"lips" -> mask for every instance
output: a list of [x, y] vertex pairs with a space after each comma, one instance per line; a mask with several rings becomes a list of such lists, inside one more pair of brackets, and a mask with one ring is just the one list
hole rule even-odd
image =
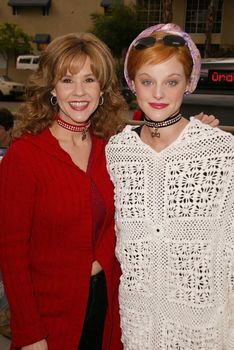
[[163, 109], [167, 107], [168, 105], [169, 104], [161, 103], [149, 103], [150, 106], [155, 109]]
[[89, 103], [86, 101], [76, 101], [74, 102], [70, 102], [69, 104], [73, 110], [80, 111], [85, 110], [87, 107]]

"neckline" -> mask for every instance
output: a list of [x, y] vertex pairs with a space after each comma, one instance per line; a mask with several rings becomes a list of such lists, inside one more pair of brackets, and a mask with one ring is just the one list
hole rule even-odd
[[[188, 120], [188, 122], [181, 131], [175, 140], [163, 149], [161, 151], [157, 151], [148, 144], [142, 141], [141, 137], [140, 136], [142, 129], [143, 125], [140, 126], [140, 131], [138, 127], [136, 128], [129, 125], [126, 127], [131, 133], [135, 134], [134, 136], [138, 143], [145, 147], [146, 148], [152, 153], [155, 155], [159, 156], [163, 154], [168, 152], [171, 148], [173, 148], [175, 144], [179, 143], [180, 141], [187, 132], [191, 125], [191, 120]], [[137, 129], [141, 132], [139, 133], [133, 129]]]
[[96, 140], [91, 130], [90, 131], [91, 144], [91, 148], [87, 165], [86, 170], [81, 169], [79, 166], [74, 163], [69, 153], [64, 150], [61, 146], [58, 139], [55, 137], [50, 129], [51, 128], [48, 128], [44, 130], [50, 138], [52, 144], [56, 147], [58, 152], [53, 152], [53, 155], [68, 163], [80, 171], [87, 175], [91, 172], [93, 155]]

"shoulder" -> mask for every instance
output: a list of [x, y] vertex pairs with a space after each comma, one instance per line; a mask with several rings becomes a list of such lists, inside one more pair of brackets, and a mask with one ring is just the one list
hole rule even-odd
[[130, 126], [132, 125], [127, 125], [120, 133], [110, 138], [110, 139], [106, 147], [106, 154], [107, 166], [109, 170], [109, 166], [113, 163], [120, 162], [125, 162], [129, 157], [130, 155], [131, 162], [133, 157], [133, 156], [139, 153], [142, 147], [142, 142], [140, 142], [140, 140], [139, 136], [134, 130], [135, 127]]
[[234, 150], [234, 136], [230, 133], [222, 130], [217, 127], [212, 127], [209, 125], [205, 124], [194, 118], [192, 118], [190, 122], [190, 125], [189, 130], [186, 136], [187, 137], [191, 138], [201, 143], [202, 142], [207, 144], [208, 146], [222, 148], [226, 146], [230, 149]]
[[135, 143], [137, 134], [136, 133], [134, 130], [135, 127], [131, 126], [132, 125], [127, 125], [121, 132], [111, 137], [108, 142], [107, 147], [108, 148], [112, 146], [113, 145], [124, 145], [124, 144], [128, 145], [133, 144]]
[[12, 143], [13, 145], [17, 145], [18, 148], [20, 144], [21, 145], [36, 144], [41, 142], [42, 141], [47, 141], [51, 139], [52, 139], [52, 135], [49, 130], [48, 128], [37, 134], [26, 133], [19, 137], [14, 138]]
[[31, 171], [34, 158], [34, 152], [32, 152], [27, 141], [27, 135], [22, 136], [22, 137], [15, 139], [7, 151], [1, 162], [0, 166], [1, 170], [1, 180], [4, 178], [9, 180], [9, 181], [18, 177], [18, 180], [21, 176], [22, 181], [26, 181], [29, 177], [31, 178], [32, 171]]
[[30, 141], [34, 136], [29, 134], [25, 134], [20, 137], [14, 138], [11, 145], [8, 150], [7, 155], [8, 157], [12, 155], [15, 157], [16, 156], [19, 154], [20, 155], [21, 153], [26, 151], [26, 153], [28, 153]]
[[13, 159], [19, 158], [26, 161], [34, 157], [35, 153], [38, 153], [39, 148], [40, 149], [44, 151], [50, 149], [52, 145], [56, 146], [56, 142], [54, 141], [52, 136], [50, 132], [46, 129], [42, 133], [35, 135], [28, 133], [25, 134], [20, 137], [14, 139], [11, 145], [8, 150], [6, 156], [3, 158], [15, 158]]
[[12, 146], [17, 148], [21, 146], [21, 145], [25, 145], [26, 142], [26, 144], [32, 140], [35, 136], [29, 133], [26, 133], [19, 137], [16, 137], [13, 139], [11, 147], [12, 147]]

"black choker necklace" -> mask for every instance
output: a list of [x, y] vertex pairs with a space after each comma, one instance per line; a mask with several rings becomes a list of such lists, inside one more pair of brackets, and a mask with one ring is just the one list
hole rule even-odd
[[157, 130], [160, 128], [166, 127], [174, 124], [178, 122], [182, 117], [181, 113], [179, 112], [174, 115], [169, 117], [163, 121], [158, 122], [156, 121], [148, 120], [144, 115], [144, 124], [149, 127], [154, 129], [153, 130], [151, 133], [151, 136], [154, 137], [160, 137], [160, 132]]

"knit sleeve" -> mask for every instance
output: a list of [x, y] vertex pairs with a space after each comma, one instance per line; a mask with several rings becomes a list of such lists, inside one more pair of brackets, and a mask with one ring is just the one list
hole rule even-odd
[[228, 265], [227, 263], [228, 279], [228, 301], [226, 311], [228, 315], [228, 327], [229, 325], [228, 334], [228, 345], [227, 349], [233, 349], [234, 347], [234, 203], [232, 203], [232, 206], [230, 211], [230, 215], [229, 219], [231, 220], [231, 225], [230, 236], [228, 240], [227, 247], [227, 259]]
[[0, 262], [4, 284], [10, 307], [11, 313], [11, 318], [12, 340], [14, 345], [20, 347], [24, 345], [31, 344], [46, 337], [46, 332], [40, 319], [35, 299], [30, 270], [30, 236], [34, 205], [34, 201], [36, 189], [36, 183], [30, 167], [30, 157], [29, 159], [16, 143], [9, 150], [0, 165], [0, 201], [1, 205], [0, 218]]

